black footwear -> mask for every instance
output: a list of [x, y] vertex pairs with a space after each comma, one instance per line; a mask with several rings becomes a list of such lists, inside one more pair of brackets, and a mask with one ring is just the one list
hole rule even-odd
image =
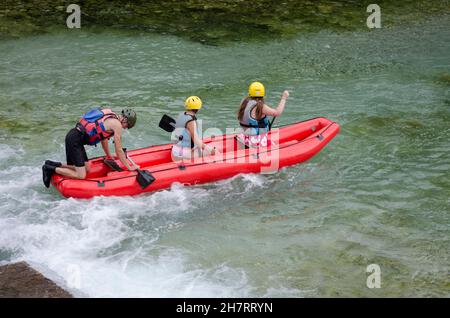
[[56, 167], [51, 165], [45, 164], [42, 166], [43, 176], [43, 182], [46, 187], [49, 188], [51, 179], [51, 177], [55, 171]]
[[55, 162], [50, 160], [46, 160], [45, 163], [45, 165], [48, 165], [57, 167], [61, 167], [62, 163], [60, 162]]

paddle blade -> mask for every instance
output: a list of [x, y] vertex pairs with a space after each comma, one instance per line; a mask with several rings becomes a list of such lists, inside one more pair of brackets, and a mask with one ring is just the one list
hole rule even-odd
[[138, 170], [137, 178], [137, 182], [138, 182], [142, 189], [144, 189], [147, 187], [156, 180], [151, 174], [151, 173], [145, 170]]
[[112, 159], [104, 159], [104, 161], [103, 161], [105, 165], [106, 165], [114, 171], [123, 171], [122, 167], [121, 169], [120, 166]]
[[175, 120], [169, 116], [164, 114], [159, 123], [159, 127], [168, 132], [173, 132], [175, 128]]

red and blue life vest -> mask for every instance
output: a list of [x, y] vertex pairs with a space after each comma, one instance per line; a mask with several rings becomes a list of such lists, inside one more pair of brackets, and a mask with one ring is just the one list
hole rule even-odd
[[86, 144], [91, 145], [97, 145], [100, 141], [111, 138], [114, 134], [114, 132], [108, 132], [105, 128], [104, 123], [106, 119], [113, 118], [118, 119], [118, 116], [110, 109], [105, 109], [95, 108], [84, 114], [80, 120], [77, 124], [76, 128], [85, 135], [85, 140]]

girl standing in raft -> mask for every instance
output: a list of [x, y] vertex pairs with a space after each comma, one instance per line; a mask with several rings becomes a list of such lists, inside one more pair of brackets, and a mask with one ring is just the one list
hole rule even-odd
[[203, 143], [199, 136], [200, 132], [197, 123], [196, 113], [202, 108], [202, 102], [200, 98], [196, 96], [189, 96], [185, 102], [185, 107], [186, 111], [180, 113], [176, 120], [175, 129], [175, 134], [178, 140], [178, 141], [172, 148], [172, 159], [176, 161], [184, 159], [191, 159], [196, 157], [200, 157], [203, 152], [207, 154], [214, 155], [216, 150]]
[[277, 117], [281, 115], [285, 107], [285, 103], [290, 94], [286, 89], [282, 94], [282, 96], [277, 108], [275, 110], [264, 103], [265, 89], [263, 85], [259, 82], [254, 82], [249, 86], [248, 97], [242, 100], [238, 113], [238, 119], [243, 132], [237, 136], [239, 141], [247, 147], [265, 147], [270, 145], [267, 135], [270, 129], [270, 124], [267, 116]]

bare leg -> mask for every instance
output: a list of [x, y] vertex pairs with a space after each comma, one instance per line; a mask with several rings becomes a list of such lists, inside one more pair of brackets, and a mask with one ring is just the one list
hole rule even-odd
[[86, 167], [84, 166], [82, 167], [74, 167], [74, 169], [59, 167], [55, 169], [55, 172], [61, 175], [77, 179], [85, 179], [86, 177]]
[[191, 150], [191, 158], [198, 158], [202, 157], [202, 151], [197, 147], [196, 147]]
[[[76, 173], [77, 169], [78, 168], [73, 165], [62, 164], [60, 168], [70, 169], [71, 170]], [[88, 173], [90, 169], [90, 165], [89, 162], [86, 161], [85, 164], [86, 175]], [[59, 173], [63, 175], [65, 174]], [[57, 171], [56, 171], [57, 173], [59, 172]], [[82, 168], [81, 166], [80, 168]], [[71, 174], [70, 176], [72, 176]], [[83, 177], [82, 179], [84, 179]]]
[[179, 156], [175, 155], [172, 151], [172, 157], [173, 161], [181, 161], [188, 162], [196, 158], [201, 157], [198, 147], [196, 147], [194, 148], [189, 150], [187, 149], [183, 149], [181, 153], [182, 156]]
[[59, 167], [62, 168], [67, 168], [75, 171], [75, 166], [71, 165], [63, 164]]

